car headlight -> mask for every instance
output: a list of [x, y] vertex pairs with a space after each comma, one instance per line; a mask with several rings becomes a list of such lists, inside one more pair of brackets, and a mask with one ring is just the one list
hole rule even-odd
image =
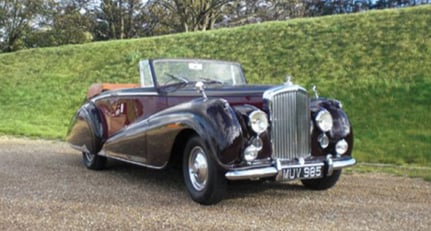
[[319, 111], [315, 119], [316, 123], [320, 129], [324, 132], [327, 132], [331, 130], [333, 126], [333, 119], [329, 111], [325, 109]]
[[260, 110], [256, 110], [249, 114], [249, 124], [252, 129], [255, 133], [260, 134], [266, 131], [268, 127], [268, 121], [266, 113]]

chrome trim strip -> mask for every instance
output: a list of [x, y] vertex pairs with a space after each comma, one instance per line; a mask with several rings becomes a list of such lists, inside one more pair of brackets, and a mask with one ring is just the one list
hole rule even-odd
[[264, 92], [263, 97], [264, 100], [271, 100], [275, 95], [288, 92], [301, 91], [306, 92], [308, 91], [304, 88], [300, 86], [296, 85], [280, 85], [267, 90], [267, 91]]
[[275, 176], [278, 172], [278, 170], [274, 167], [266, 167], [264, 168], [255, 169], [243, 170], [238, 170], [230, 171], [225, 174], [225, 177], [229, 180], [238, 180], [255, 179], [269, 177]]
[[112, 97], [120, 97], [129, 96], [133, 97], [140, 96], [156, 96], [160, 95], [156, 92], [126, 92], [128, 93], [122, 92], [113, 92], [111, 93], [105, 94], [98, 96], [95, 97], [90, 100], [93, 102], [94, 102], [101, 99]]
[[[158, 170], [162, 169], [166, 167], [168, 163], [163, 164], [165, 165], [159, 166], [155, 166], [146, 164], [139, 162], [134, 161], [119, 157], [107, 154], [103, 150], [99, 152], [98, 155], [106, 157], [128, 163], [140, 166]], [[83, 145], [81, 146], [77, 145], [69, 144], [72, 148], [82, 152], [85, 152], [90, 153], [90, 152], [86, 146], [87, 145]]]
[[[283, 179], [280, 177], [276, 177], [280, 175], [283, 168], [299, 167], [312, 166], [318, 166], [319, 163], [306, 163], [302, 165], [297, 164], [293, 165], [281, 165], [280, 161], [276, 161], [274, 166], [261, 168], [242, 170], [232, 170], [225, 173], [225, 177], [229, 180], [245, 180], [249, 179], [250, 180], [271, 177], [275, 177], [277, 181], [281, 181]], [[335, 158], [328, 157], [323, 161], [321, 163], [323, 165], [327, 165], [328, 172], [327, 176], [332, 175], [332, 170], [338, 170], [343, 168], [352, 166], [356, 164], [356, 160], [353, 157]]]
[[103, 151], [102, 151], [97, 155], [108, 157], [108, 158], [113, 159], [124, 162], [140, 166], [144, 167], [158, 170], [162, 169], [166, 167], [168, 163], [166, 163], [161, 166], [157, 166], [145, 164], [141, 162], [134, 161], [119, 157], [107, 154]]

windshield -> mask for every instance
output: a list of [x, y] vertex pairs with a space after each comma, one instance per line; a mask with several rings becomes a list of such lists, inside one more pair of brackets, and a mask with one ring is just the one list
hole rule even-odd
[[208, 83], [216, 83], [229, 86], [236, 85], [243, 85], [245, 82], [242, 71], [241, 66], [236, 63], [208, 60], [178, 60], [175, 59], [171, 60], [157, 60], [153, 61], [154, 72], [159, 86], [165, 86], [180, 83], [191, 83], [201, 81]]

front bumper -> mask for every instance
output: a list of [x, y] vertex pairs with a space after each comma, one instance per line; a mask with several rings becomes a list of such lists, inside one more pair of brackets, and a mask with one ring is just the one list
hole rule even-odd
[[275, 177], [276, 181], [281, 181], [285, 180], [282, 176], [282, 172], [284, 168], [291, 167], [304, 167], [310, 165], [315, 165], [320, 163], [324, 165], [325, 172], [324, 176], [328, 176], [332, 175], [333, 171], [352, 166], [356, 164], [356, 160], [350, 156], [344, 157], [333, 157], [332, 155], [328, 155], [326, 158], [307, 160], [300, 159], [294, 162], [286, 163], [277, 159], [273, 165], [274, 166], [263, 167], [251, 169], [247, 169], [233, 170], [226, 172], [225, 177], [229, 180], [245, 180], [250, 179], [250, 180]]

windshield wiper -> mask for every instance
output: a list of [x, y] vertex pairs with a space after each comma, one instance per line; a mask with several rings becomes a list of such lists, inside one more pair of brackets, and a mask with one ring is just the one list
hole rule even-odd
[[[169, 80], [164, 82], [164, 84], [160, 87], [166, 92], [172, 92], [176, 91], [181, 88], [183, 88], [189, 85], [194, 83], [194, 82], [187, 79], [188, 78], [183, 77], [168, 73], [166, 73], [164, 74], [172, 79]], [[176, 83], [170, 83], [173, 79], [175, 82]]]
[[221, 81], [213, 79], [207, 78], [201, 78], [205, 84], [216, 84], [223, 85], [225, 84]]
[[[197, 82], [200, 82], [198, 81], [192, 81], [184, 77], [183, 77], [168, 73], [164, 74], [171, 78], [172, 79], [167, 81], [163, 84], [162, 88], [167, 92], [173, 92], [178, 90], [178, 89], [187, 87], [193, 85]], [[221, 81], [208, 78], [199, 78], [204, 84], [208, 85], [215, 84], [223, 86], [225, 84]], [[169, 84], [167, 84], [172, 80], [179, 81], [177, 82]]]
[[187, 84], [188, 83], [190, 82], [187, 78], [179, 76], [173, 75], [175, 74], [165, 73], [166, 75], [174, 80], [178, 80], [182, 82]]

